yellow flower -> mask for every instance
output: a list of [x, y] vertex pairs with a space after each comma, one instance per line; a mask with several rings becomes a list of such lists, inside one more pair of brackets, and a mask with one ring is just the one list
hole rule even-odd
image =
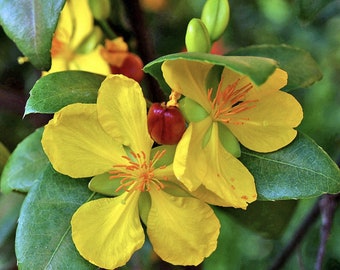
[[[94, 27], [94, 21], [88, 4], [88, 0], [70, 0], [65, 2], [65, 5], [60, 15], [59, 21], [52, 41], [51, 55], [52, 57], [52, 64], [51, 68], [48, 72], [44, 72], [44, 75], [55, 72], [67, 70], [81, 70], [105, 75], [110, 74], [110, 70], [109, 66], [101, 56], [100, 51], [102, 47], [101, 45], [97, 45], [100, 34], [99, 29]], [[80, 46], [84, 46], [84, 41], [87, 39], [90, 50], [82, 53], [79, 50]], [[89, 35], [92, 35], [92, 41], [90, 41]]]
[[186, 97], [182, 103], [191, 121], [177, 148], [173, 165], [175, 174], [190, 191], [210, 203], [219, 205], [246, 208], [247, 204], [255, 200], [257, 196], [253, 177], [247, 169], [237, 158], [241, 153], [238, 141], [247, 148], [260, 152], [267, 152], [274, 151], [290, 143], [295, 137], [297, 132], [293, 129], [301, 122], [303, 115], [301, 106], [294, 97], [287, 93], [279, 90], [287, 84], [287, 72], [277, 68], [271, 76], [260, 86], [256, 85], [245, 75], [224, 67], [218, 85], [213, 85], [211, 77], [212, 64], [204, 62], [179, 59], [165, 61], [162, 66], [163, 75], [168, 85], [174, 90], [182, 94]]
[[191, 196], [179, 187], [176, 183], [171, 163], [173, 158], [166, 147], [152, 148], [153, 143], [147, 131], [146, 106], [140, 86], [134, 81], [122, 75], [109, 75], [101, 85], [98, 94], [97, 104], [72, 104], [61, 109], [47, 125], [43, 134], [42, 145], [54, 168], [59, 172], [75, 178], [95, 176], [90, 182], [105, 178], [105, 184], [118, 187], [112, 189], [111, 193], [120, 192], [120, 196], [97, 199], [86, 203], [75, 212], [71, 221], [73, 241], [80, 254], [91, 263], [106, 269], [112, 269], [124, 265], [135, 251], [141, 248], [145, 238], [140, 219], [145, 223], [148, 236], [155, 252], [164, 260], [173, 264], [196, 265], [215, 250], [219, 233], [220, 224], [212, 209], [205, 203]]

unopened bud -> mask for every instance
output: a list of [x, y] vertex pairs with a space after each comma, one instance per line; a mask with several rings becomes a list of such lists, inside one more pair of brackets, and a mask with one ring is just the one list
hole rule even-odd
[[207, 29], [210, 36], [211, 42], [213, 42], [217, 40], [221, 37], [225, 30], [228, 24], [229, 20], [230, 12], [228, 0], [207, 0], [203, 8], [202, 12], [201, 19], [205, 24]]
[[187, 29], [185, 40], [186, 47], [188, 52], [198, 52], [207, 53], [210, 51], [211, 45], [209, 34], [207, 29], [205, 25], [200, 19], [194, 18], [189, 22]]
[[93, 15], [96, 20], [106, 20], [110, 15], [111, 7], [110, 0], [89, 0], [89, 4], [91, 11]]

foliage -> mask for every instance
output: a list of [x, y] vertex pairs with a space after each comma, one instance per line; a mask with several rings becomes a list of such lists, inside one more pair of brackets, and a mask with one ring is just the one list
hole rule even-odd
[[[294, 256], [301, 257], [306, 270], [312, 268], [316, 262], [318, 248], [326, 247], [322, 269], [336, 269], [340, 264], [340, 250], [336, 240], [340, 236], [339, 219], [339, 208], [331, 205], [320, 205], [322, 198], [329, 195], [335, 205], [339, 202], [340, 182], [340, 138], [339, 79], [340, 41], [334, 30], [340, 26], [340, 13], [338, 2], [329, 0], [307, 1], [262, 0], [252, 1], [229, 1], [230, 18], [222, 18], [223, 30], [229, 24], [223, 35], [217, 42], [222, 48], [218, 53], [226, 56], [194, 52], [182, 52], [185, 45], [185, 30], [191, 18], [199, 18], [205, 1], [167, 1], [161, 10], [148, 10], [141, 0], [143, 10], [133, 9], [133, 4], [117, 0], [110, 0], [102, 5], [111, 9], [109, 17], [96, 15], [95, 23], [106, 37], [123, 36], [131, 49], [141, 56], [145, 64], [144, 71], [152, 76], [145, 76], [141, 83], [145, 97], [155, 97], [147, 102], [157, 102], [156, 97], [170, 95], [172, 90], [165, 81], [161, 68], [164, 61], [179, 59], [209, 63], [247, 75], [255, 84], [262, 85], [278, 66], [288, 73], [288, 84], [282, 89], [297, 98], [303, 107], [304, 119], [293, 142], [277, 151], [266, 153], [255, 152], [242, 146], [240, 160], [254, 176], [258, 200], [248, 206], [247, 210], [212, 206], [222, 225], [216, 251], [196, 269], [268, 269], [290, 240], [305, 236]], [[98, 90], [106, 76], [79, 70], [67, 70], [42, 76], [41, 71], [50, 69], [52, 40], [65, 1], [50, 1], [35, 0], [14, 2], [5, 0], [0, 5], [1, 42], [0, 59], [0, 165], [1, 180], [0, 207], [0, 269], [8, 269], [17, 263], [19, 269], [98, 269], [79, 254], [72, 240], [70, 221], [75, 211], [85, 202], [105, 196], [88, 190], [89, 179], [73, 179], [56, 171], [45, 154], [41, 142], [44, 126], [57, 111], [70, 104], [77, 103], [96, 103]], [[179, 270], [156, 257], [147, 239], [142, 249], [138, 250], [123, 269], [133, 269], [136, 265], [144, 269], [157, 269], [163, 267]], [[299, 236], [293, 234], [315, 203], [320, 204], [319, 219], [313, 218]], [[292, 257], [285, 262], [284, 270], [298, 268], [300, 262]], [[23, 56], [30, 61], [18, 66], [16, 59]], [[143, 32], [151, 34], [147, 41], [138, 35]], [[326, 245], [322, 233], [331, 233]], [[325, 220], [334, 227], [325, 229]], [[195, 30], [194, 35], [188, 42], [196, 42]], [[100, 14], [100, 6], [95, 6], [96, 13]], [[209, 44], [218, 38], [212, 36]], [[104, 40], [100, 40], [99, 46], [104, 46]], [[102, 2], [91, 1], [91, 5]]]

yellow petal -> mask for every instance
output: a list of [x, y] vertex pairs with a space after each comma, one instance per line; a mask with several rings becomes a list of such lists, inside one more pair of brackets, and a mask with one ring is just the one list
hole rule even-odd
[[291, 142], [295, 137], [297, 133], [293, 128], [299, 125], [303, 117], [303, 114], [301, 106], [293, 96], [283, 91], [275, 91], [259, 98], [255, 105], [255, 107], [235, 115], [232, 119], [239, 119], [244, 123], [239, 125], [227, 124], [227, 126], [243, 145], [248, 148], [258, 152], [267, 152], [274, 151], [283, 147]]
[[[109, 75], [103, 82], [99, 90], [97, 104], [98, 102], [98, 117], [101, 124], [105, 131], [113, 137], [120, 143], [130, 147], [133, 151], [138, 152], [142, 150], [146, 151], [150, 151], [153, 142], [150, 137], [147, 128], [147, 124], [146, 103], [141, 88], [137, 82], [122, 75]], [[148, 155], [150, 153], [144, 153]]]
[[111, 169], [113, 164], [121, 161], [121, 156], [125, 155], [123, 148], [106, 133], [102, 129], [97, 119], [97, 112], [95, 104], [73, 104], [65, 107], [56, 113], [54, 117], [45, 127], [42, 139], [42, 146], [53, 166], [57, 171], [75, 178], [82, 177], [87, 177], [100, 174], [106, 172]]
[[209, 166], [208, 161], [206, 157], [203, 153], [203, 141], [212, 123], [210, 117], [208, 117], [203, 120], [199, 122], [190, 123], [188, 127], [177, 146], [175, 155], [173, 165], [174, 172], [176, 176], [190, 191], [196, 190], [202, 183], [202, 179], [206, 174]]
[[176, 265], [198, 265], [216, 249], [220, 226], [220, 224], [212, 209], [208, 205], [197, 199], [188, 197], [181, 198], [173, 196], [158, 190], [152, 189], [150, 192], [152, 202], [147, 223], [147, 232], [154, 250], [163, 260]]
[[205, 81], [209, 71], [214, 66], [211, 64], [205, 63], [180, 59], [172, 60], [165, 61], [162, 65], [162, 70], [164, 78], [168, 85], [174, 90], [195, 101], [203, 107], [207, 112], [211, 112], [211, 106], [208, 100], [207, 95], [207, 90], [205, 86]]
[[[253, 177], [246, 167], [237, 159], [225, 150], [219, 140], [218, 135], [218, 123], [213, 123], [211, 138], [203, 150], [203, 153], [208, 161], [209, 161], [207, 173], [202, 179], [202, 185], [216, 196], [216, 199], [208, 194], [203, 194], [207, 201], [210, 203], [228, 207], [229, 206], [246, 209], [248, 203], [255, 201], [257, 196]], [[201, 198], [198, 192], [193, 194]]]
[[88, 0], [72, 0], [70, 1], [66, 1], [65, 5], [61, 13], [59, 18], [58, 23], [56, 30], [56, 34], [58, 39], [69, 46], [75, 49], [88, 34], [92, 31], [93, 27], [93, 17], [88, 4]]
[[93, 51], [89, 53], [85, 54], [77, 54], [72, 61], [69, 62], [69, 66], [68, 69], [71, 70], [79, 70], [86, 71], [103, 75], [107, 75], [110, 74], [110, 68], [107, 62], [102, 57], [100, 52], [101, 46], [97, 46], [97, 48]]
[[[72, 230], [72, 237], [76, 247], [80, 254], [87, 260], [93, 264], [105, 269], [113, 269], [125, 265], [135, 251], [141, 248], [144, 242], [145, 236], [140, 221], [138, 211], [138, 194], [133, 194], [125, 200], [122, 196], [126, 196], [126, 193], [116, 198], [107, 198], [95, 200], [84, 204], [76, 211], [71, 220]], [[125, 203], [122, 203], [123, 199]]]
[[[211, 204], [222, 206], [240, 208], [246, 208], [248, 203], [256, 200], [256, 191], [253, 177], [244, 165], [237, 159], [227, 152], [219, 141], [218, 132], [218, 123], [210, 123], [206, 119], [200, 122], [190, 124], [188, 128], [188, 138], [184, 135], [177, 148], [174, 163], [174, 172], [178, 179], [191, 191], [193, 195]], [[202, 141], [210, 126], [212, 126], [210, 136], [204, 147], [202, 147]]]

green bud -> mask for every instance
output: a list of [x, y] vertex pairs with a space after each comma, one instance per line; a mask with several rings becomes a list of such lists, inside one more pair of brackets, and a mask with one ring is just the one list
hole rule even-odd
[[210, 40], [209, 33], [205, 25], [200, 19], [194, 18], [189, 22], [187, 29], [185, 39], [186, 49], [187, 47], [188, 52], [199, 52], [206, 53], [210, 52], [211, 46], [211, 44]]
[[96, 20], [106, 20], [110, 15], [111, 7], [110, 0], [89, 0], [89, 4], [91, 11], [93, 15]]
[[103, 38], [103, 33], [99, 26], [95, 26], [93, 30], [82, 42], [78, 47], [77, 49], [77, 53], [84, 54], [88, 53], [94, 50], [99, 43], [100, 43]]
[[225, 30], [228, 24], [229, 20], [230, 13], [228, 0], [207, 0], [202, 10], [201, 19], [206, 26], [207, 29], [210, 36], [211, 42], [213, 42], [217, 40], [221, 37]]

